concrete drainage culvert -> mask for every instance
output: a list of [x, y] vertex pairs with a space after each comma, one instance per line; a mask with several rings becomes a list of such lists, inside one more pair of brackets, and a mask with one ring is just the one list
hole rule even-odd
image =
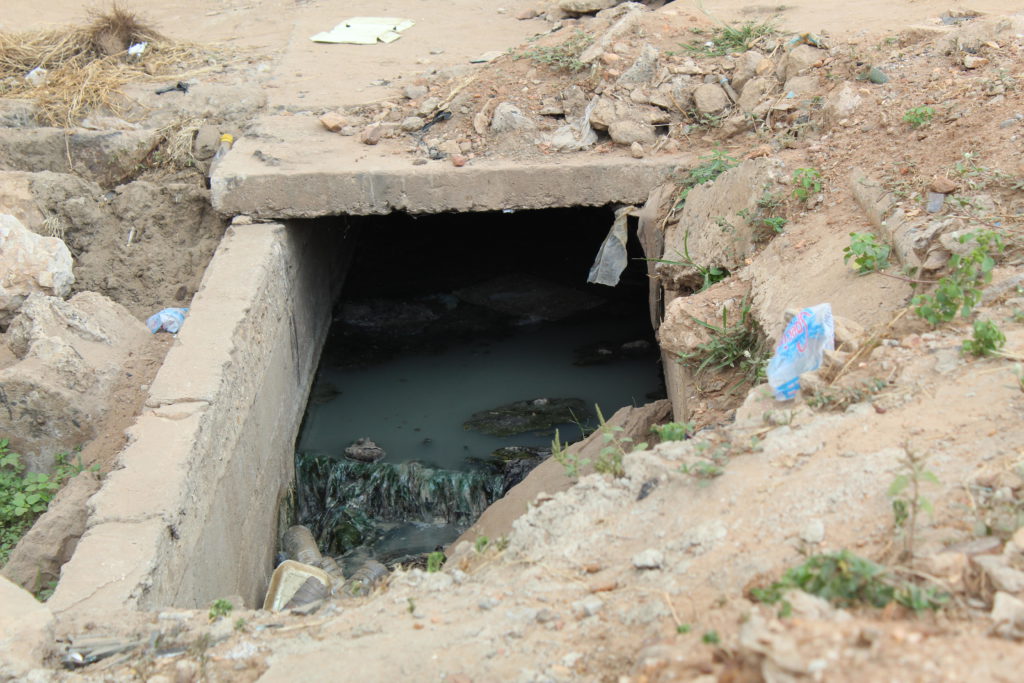
[[427, 555], [451, 544], [489, 506], [550, 455], [555, 429], [564, 443], [576, 441], [597, 426], [597, 405], [608, 415], [624, 405], [640, 405], [663, 395], [659, 359], [648, 316], [646, 267], [638, 247], [617, 288], [586, 283], [588, 271], [613, 219], [613, 211], [597, 208], [485, 214], [403, 215], [349, 221], [360, 229], [355, 256], [333, 320], [296, 447], [296, 521], [311, 528], [323, 553], [339, 560], [348, 576], [371, 558], [388, 566], [425, 564]]

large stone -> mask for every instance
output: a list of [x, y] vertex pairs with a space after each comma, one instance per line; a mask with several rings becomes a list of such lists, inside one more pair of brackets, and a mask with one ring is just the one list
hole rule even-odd
[[0, 578], [0, 654], [0, 680], [19, 679], [33, 669], [41, 667], [45, 658], [51, 651], [54, 641], [54, 617], [46, 605], [39, 602], [29, 593], [4, 578]]
[[658, 58], [658, 50], [650, 44], [645, 44], [640, 54], [629, 69], [628, 69], [618, 78], [618, 84], [624, 86], [633, 86], [648, 83], [653, 79], [656, 71]]
[[592, 14], [614, 6], [622, 0], [560, 0], [558, 4], [559, 8], [565, 12], [576, 14]]
[[1024, 637], [1024, 601], [1005, 592], [999, 591], [995, 593], [991, 615], [994, 633], [1005, 638], [1018, 640]]
[[30, 295], [7, 331], [6, 344], [20, 361], [0, 371], [0, 378], [6, 410], [0, 410], [0, 434], [10, 435], [11, 449], [23, 455], [30, 469], [40, 471], [52, 470], [54, 454], [69, 451], [91, 439], [106, 410], [106, 397], [123, 372], [124, 361], [130, 351], [145, 342], [149, 334], [144, 325], [118, 304], [97, 293], [83, 292], [66, 301], [36, 293]]
[[698, 112], [705, 115], [716, 115], [722, 112], [729, 104], [728, 96], [722, 87], [713, 83], [708, 84], [703, 84], [694, 89], [693, 94], [694, 103]]
[[608, 127], [608, 133], [612, 140], [618, 144], [628, 146], [638, 143], [645, 145], [654, 144], [657, 138], [654, 126], [636, 121], [628, 120], [612, 122]]
[[100, 131], [80, 129], [65, 130], [60, 128], [39, 127], [35, 128], [0, 128], [0, 170], [46, 171], [76, 173], [86, 176], [105, 186], [117, 185], [136, 172], [140, 164], [160, 142], [161, 134], [156, 130]]
[[802, 44], [795, 47], [779, 62], [776, 73], [779, 79], [784, 81], [800, 74], [817, 64], [827, 55], [826, 51], [818, 49], [806, 44]]
[[771, 91], [772, 83], [768, 79], [760, 77], [755, 77], [745, 84], [741, 93], [737, 104], [740, 109], [745, 112], [756, 112], [764, 99], [766, 94]]
[[821, 90], [817, 76], [810, 75], [791, 77], [784, 85], [783, 90], [788, 98], [791, 93], [793, 97], [798, 98], [816, 94]]
[[41, 236], [30, 231], [16, 218], [8, 214], [0, 214], [0, 326], [7, 326], [30, 293], [38, 293], [63, 298], [70, 292], [74, 279], [71, 254], [66, 245], [58, 238]]
[[32, 174], [23, 172], [0, 172], [0, 214], [9, 214], [19, 220], [26, 228], [38, 234], [43, 234], [45, 217], [32, 190]]
[[647, 106], [608, 97], [601, 97], [596, 104], [591, 112], [590, 123], [596, 130], [607, 130], [612, 122], [629, 120], [650, 125], [667, 123], [670, 117], [667, 112], [656, 107]]
[[527, 117], [518, 107], [508, 102], [503, 102], [497, 106], [490, 123], [490, 128], [493, 133], [500, 134], [517, 131], [531, 130], [535, 128], [534, 122]]
[[827, 120], [834, 124], [853, 115], [862, 102], [861, 97], [852, 83], [846, 82], [829, 94], [824, 109]]
[[759, 52], [751, 50], [743, 54], [739, 59], [732, 77], [731, 82], [732, 87], [738, 92], [742, 91], [744, 85], [756, 76], [760, 76], [771, 70], [772, 62]]

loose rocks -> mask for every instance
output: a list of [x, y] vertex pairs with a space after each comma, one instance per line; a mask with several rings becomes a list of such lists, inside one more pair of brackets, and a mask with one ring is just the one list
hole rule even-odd
[[19, 220], [8, 214], [0, 214], [0, 325], [7, 326], [29, 294], [36, 292], [62, 298], [70, 292], [74, 279], [71, 254], [67, 247], [60, 239], [38, 235], [28, 230]]
[[654, 126], [630, 120], [615, 121], [609, 125], [608, 130], [609, 135], [613, 141], [619, 144], [629, 146], [637, 143], [650, 145], [656, 141], [656, 134]]
[[693, 96], [696, 108], [701, 114], [710, 115], [714, 115], [720, 113], [730, 104], [726, 93], [719, 85], [711, 83], [698, 86], [693, 92]]

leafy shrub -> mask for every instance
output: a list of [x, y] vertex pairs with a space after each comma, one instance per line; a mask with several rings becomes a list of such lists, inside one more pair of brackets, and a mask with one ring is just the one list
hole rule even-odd
[[933, 326], [952, 320], [959, 312], [963, 318], [967, 318], [981, 299], [983, 286], [991, 281], [991, 272], [995, 264], [994, 256], [1002, 253], [1005, 248], [1001, 237], [992, 230], [981, 230], [960, 236], [959, 240], [962, 245], [971, 240], [978, 245], [965, 255], [955, 254], [949, 260], [950, 273], [939, 281], [931, 294], [915, 296], [912, 301], [918, 316], [930, 322]]
[[890, 246], [879, 241], [873, 233], [862, 233], [850, 232], [850, 245], [844, 248], [844, 264], [852, 258], [858, 267], [858, 272], [864, 274], [884, 269], [888, 264], [888, 259], [890, 252]]

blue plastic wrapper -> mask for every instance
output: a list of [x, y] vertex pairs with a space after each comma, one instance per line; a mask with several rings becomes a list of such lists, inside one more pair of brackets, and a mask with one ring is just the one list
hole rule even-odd
[[188, 312], [188, 308], [166, 308], [151, 316], [147, 319], [146, 324], [151, 333], [155, 333], [161, 330], [165, 330], [173, 334], [178, 332]]
[[789, 400], [795, 397], [800, 388], [799, 377], [802, 373], [816, 370], [821, 364], [825, 350], [834, 350], [834, 322], [830, 305], [826, 303], [803, 309], [791, 320], [785, 329], [767, 368], [768, 382], [777, 400]]

